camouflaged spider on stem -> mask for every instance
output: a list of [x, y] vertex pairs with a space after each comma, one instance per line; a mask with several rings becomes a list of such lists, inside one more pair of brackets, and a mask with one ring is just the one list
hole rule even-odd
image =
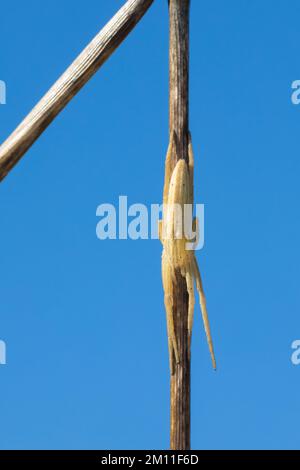
[[[180, 271], [186, 282], [189, 297], [188, 312], [188, 322], [189, 354], [190, 352], [195, 300], [194, 281], [198, 292], [204, 326], [210, 352], [214, 369], [216, 369], [216, 364], [205, 299], [201, 277], [194, 249], [183, 228], [187, 225], [184, 219], [186, 205], [193, 206], [194, 162], [191, 137], [189, 134], [189, 165], [182, 158], [178, 161], [173, 171], [171, 171], [171, 162], [172, 154], [175, 149], [174, 137], [171, 138], [167, 154], [165, 168], [165, 180], [163, 202], [163, 220], [159, 222], [159, 237], [163, 245], [162, 264], [162, 275], [167, 323], [170, 365], [171, 373], [174, 373], [174, 365], [173, 356], [178, 364], [180, 360], [175, 331], [173, 311], [173, 290], [176, 285], [176, 270]], [[193, 228], [198, 232], [198, 226], [197, 220], [193, 219]], [[196, 233], [196, 239], [198, 240], [198, 233]]]

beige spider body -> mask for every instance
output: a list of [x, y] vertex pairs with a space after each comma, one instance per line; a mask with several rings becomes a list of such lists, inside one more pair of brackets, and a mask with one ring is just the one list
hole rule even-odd
[[[177, 364], [180, 360], [175, 333], [173, 311], [173, 289], [176, 284], [176, 271], [180, 271], [181, 275], [185, 278], [189, 296], [188, 319], [189, 349], [191, 340], [195, 299], [194, 281], [198, 292], [205, 330], [214, 369], [216, 364], [206, 306], [200, 273], [194, 250], [191, 245], [192, 241], [185, 236], [186, 228], [187, 207], [193, 208], [193, 183], [194, 163], [191, 139], [189, 139], [189, 165], [182, 159], [178, 161], [172, 173], [171, 170], [171, 158], [173, 150], [173, 141], [170, 143], [166, 160], [163, 215], [163, 219], [160, 223], [159, 234], [163, 245], [162, 264], [162, 275], [167, 322], [170, 363], [171, 371], [174, 372], [173, 353]], [[199, 227], [195, 218], [190, 224], [197, 232]], [[195, 238], [198, 239], [198, 233]]]

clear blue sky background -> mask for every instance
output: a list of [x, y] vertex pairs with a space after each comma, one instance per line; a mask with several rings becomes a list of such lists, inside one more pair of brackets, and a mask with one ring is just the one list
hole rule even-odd
[[[140, 449], [167, 448], [169, 443], [169, 385], [166, 331], [160, 270], [161, 244], [157, 241], [99, 241], [95, 235], [97, 205], [106, 202], [117, 203], [119, 195], [128, 195], [129, 203], [156, 203], [161, 201], [168, 133], [168, 24], [167, 1], [158, 0], [127, 40], [51, 126], [0, 187], [1, 252], [0, 263], [0, 339], [7, 341], [7, 366], [0, 366], [0, 447], [4, 449], [59, 448]], [[212, 370], [198, 307], [196, 311], [192, 355], [192, 445], [194, 449], [299, 448], [299, 400], [300, 368], [291, 364], [291, 342], [300, 337], [299, 160], [300, 107], [291, 104], [291, 82], [299, 78], [300, 7], [298, 0], [215, 0], [193, 0], [191, 14], [191, 123], [196, 159], [196, 200], [206, 204], [206, 244], [198, 256], [204, 279], [219, 369], [216, 374]], [[1, 3], [0, 50], [0, 79], [7, 81], [7, 106], [0, 106], [0, 141], [6, 137], [95, 34], [122, 4], [123, 0], [72, 2], [68, 0], [14, 1]]]

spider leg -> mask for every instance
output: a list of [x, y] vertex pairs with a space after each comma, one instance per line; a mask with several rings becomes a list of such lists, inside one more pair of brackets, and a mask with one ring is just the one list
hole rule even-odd
[[189, 168], [189, 203], [193, 205], [194, 199], [194, 155], [192, 145], [192, 141], [191, 134], [189, 131], [188, 138], [188, 148]]
[[165, 162], [165, 180], [163, 196], [163, 202], [164, 204], [168, 204], [168, 200], [169, 192], [170, 181], [172, 174], [171, 161], [173, 152], [175, 148], [175, 134], [174, 131], [170, 137], [169, 144], [167, 152], [167, 154]]
[[172, 342], [168, 334], [168, 342], [169, 360], [169, 364], [171, 375], [173, 375], [175, 371], [174, 364], [174, 358], [173, 356], [174, 352]]
[[159, 239], [163, 245], [163, 222], [164, 221], [160, 220], [158, 222], [158, 233]]
[[172, 266], [168, 263], [168, 259], [166, 259], [165, 253], [163, 253], [162, 266], [162, 273], [164, 292], [164, 299], [166, 312], [167, 326], [169, 347], [170, 363], [170, 367], [172, 372], [174, 370], [173, 357], [173, 352], [174, 352], [176, 363], [179, 363], [179, 356], [176, 338], [175, 331], [173, 312], [173, 301], [172, 278], [173, 280]]
[[189, 351], [189, 355], [191, 351], [191, 344], [192, 332], [193, 324], [194, 310], [195, 300], [194, 287], [194, 283], [193, 274], [191, 269], [188, 269], [187, 273], [186, 274], [186, 280], [188, 293], [189, 297], [188, 310], [188, 331]]
[[195, 234], [194, 244], [194, 248], [196, 249], [198, 245], [200, 236], [199, 221], [197, 217], [194, 217], [193, 222], [193, 231], [196, 235]]
[[203, 288], [202, 281], [197, 261], [195, 255], [193, 258], [193, 269], [195, 277], [196, 284], [197, 290], [199, 294], [200, 304], [205, 331], [211, 357], [212, 358], [213, 368], [216, 369], [216, 363], [211, 333], [206, 304], [206, 301]]
[[166, 314], [167, 322], [168, 338], [169, 350], [169, 354], [170, 368], [173, 374], [174, 367], [173, 358], [173, 352], [175, 356], [176, 363], [179, 363], [179, 356], [175, 332], [173, 314], [173, 310], [172, 295], [166, 293], [164, 299], [165, 301]]

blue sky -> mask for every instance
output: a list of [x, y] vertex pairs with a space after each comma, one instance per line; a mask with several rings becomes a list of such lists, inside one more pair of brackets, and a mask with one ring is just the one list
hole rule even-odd
[[[157, 240], [99, 241], [96, 236], [96, 207], [102, 203], [117, 203], [119, 195], [127, 195], [129, 203], [160, 203], [162, 193], [165, 153], [168, 142], [168, 27], [167, 2], [158, 0], [127, 40], [49, 128], [0, 187], [1, 250], [0, 267], [0, 338], [7, 344], [7, 365], [0, 367], [0, 449], [163, 449], [169, 446], [169, 378], [165, 318], [160, 270], [161, 245]], [[299, 404], [300, 368], [291, 364], [291, 343], [300, 337], [299, 267], [300, 263], [299, 234], [300, 163], [299, 156], [300, 107], [291, 103], [291, 83], [300, 78], [299, 58], [299, 2], [295, 0], [230, 0], [192, 1], [191, 34], [190, 120], [196, 160], [195, 183], [196, 202], [205, 203], [205, 247], [198, 255], [204, 281], [218, 364], [217, 374], [212, 370], [198, 307], [195, 314], [192, 354], [192, 448], [197, 449], [299, 449]], [[0, 106], [0, 138], [2, 142], [95, 34], [123, 4], [122, 0], [74, 2], [68, 0], [14, 1], [1, 4], [0, 51], [0, 79], [7, 83], [7, 104]]]

